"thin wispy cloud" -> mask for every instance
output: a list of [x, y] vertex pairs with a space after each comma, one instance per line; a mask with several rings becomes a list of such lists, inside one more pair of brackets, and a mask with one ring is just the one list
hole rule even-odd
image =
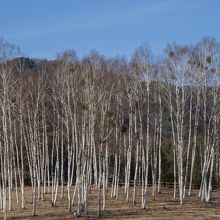
[[128, 24], [137, 22], [142, 21], [153, 19], [153, 16], [164, 11], [172, 9], [176, 6], [176, 0], [165, 0], [161, 1], [158, 1], [152, 4], [150, 4], [144, 7], [134, 8], [127, 10], [123, 10], [123, 9], [112, 12], [113, 11], [105, 11], [98, 14], [92, 15], [92, 14], [85, 16], [86, 15], [77, 18], [67, 19], [66, 18], [61, 22], [57, 24], [57, 22], [50, 24], [50, 27], [46, 26], [28, 29], [18, 32], [14, 33], [10, 33], [7, 35], [11, 38], [24, 39], [41, 37], [51, 35], [70, 33], [71, 32], [86, 31], [105, 28], [112, 27], [119, 27]]

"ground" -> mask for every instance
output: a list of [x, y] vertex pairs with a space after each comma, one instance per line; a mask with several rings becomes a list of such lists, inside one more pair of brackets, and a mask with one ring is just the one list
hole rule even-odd
[[[140, 199], [134, 208], [130, 202], [126, 203], [122, 188], [121, 186], [118, 200], [111, 199], [108, 193], [108, 199], [106, 203], [106, 210], [102, 212], [100, 219], [137, 219], [144, 220], [142, 219], [153, 220], [187, 220], [194, 219], [201, 220], [220, 219], [220, 190], [213, 190], [212, 197], [212, 202], [209, 204], [200, 201], [198, 197], [198, 189], [193, 191], [192, 196], [186, 198], [183, 206], [179, 205], [178, 199], [173, 200], [173, 192], [172, 188], [162, 188], [161, 194], [156, 194], [156, 199], [154, 202], [151, 195], [151, 188], [149, 188], [148, 196], [149, 196], [147, 209], [143, 210], [140, 205]], [[13, 199], [13, 210], [7, 214], [7, 219], [16, 219], [20, 220], [27, 219], [45, 220], [48, 219], [52, 220], [71, 219], [77, 218], [73, 216], [73, 212], [69, 212], [66, 207], [66, 199], [62, 199], [58, 197], [57, 207], [50, 207], [50, 195], [47, 194], [44, 201], [40, 200], [37, 201], [37, 216], [33, 217], [31, 215], [31, 210], [32, 206], [31, 201], [31, 190], [29, 187], [26, 191], [26, 209], [22, 210]], [[97, 194], [93, 188], [89, 194], [88, 213], [87, 217], [83, 215], [80, 219], [97, 219], [96, 215], [97, 201]], [[0, 219], [3, 219], [3, 214], [0, 212]]]

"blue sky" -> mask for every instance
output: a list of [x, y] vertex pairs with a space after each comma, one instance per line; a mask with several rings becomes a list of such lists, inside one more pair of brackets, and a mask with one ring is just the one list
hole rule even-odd
[[153, 54], [157, 56], [161, 56], [168, 43], [175, 42], [179, 44], [193, 44], [200, 40], [203, 36], [212, 36], [220, 40], [220, 0], [0, 0], [0, 35], [10, 42], [20, 47], [28, 56], [33, 57], [53, 59], [57, 52], [63, 51], [67, 49], [74, 49], [80, 57], [88, 53], [93, 49], [107, 56], [122, 55], [131, 56], [132, 52], [143, 42], [148, 42], [152, 49]]

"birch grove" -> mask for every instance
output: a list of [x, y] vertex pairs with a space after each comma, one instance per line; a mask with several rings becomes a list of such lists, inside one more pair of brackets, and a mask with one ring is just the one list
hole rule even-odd
[[[199, 196], [202, 201], [210, 202], [212, 190], [220, 171], [219, 143], [220, 107], [219, 77], [220, 71], [220, 49], [219, 44], [215, 39], [205, 38], [195, 46], [180, 46], [173, 44], [167, 47], [166, 56], [163, 60], [153, 61], [149, 46], [143, 45], [135, 51], [130, 61], [119, 57], [108, 59], [94, 51], [84, 58], [78, 59], [74, 51], [67, 51], [58, 55], [56, 60], [49, 64], [45, 61], [35, 60], [35, 65], [31, 67], [28, 58], [15, 58], [5, 50], [11, 46], [1, 41], [0, 60], [0, 181], [0, 209], [6, 218], [7, 213], [13, 211], [14, 199], [19, 207], [25, 210], [27, 189], [31, 189], [32, 199], [32, 216], [38, 215], [37, 205], [49, 195], [51, 208], [56, 207], [58, 199], [64, 199], [66, 203], [66, 209], [74, 213], [78, 217], [90, 213], [89, 198], [91, 191], [95, 192], [96, 197], [97, 217], [101, 216], [107, 208], [109, 199], [118, 199], [119, 189], [123, 187], [124, 201], [145, 210], [148, 206], [148, 198], [152, 197], [156, 201], [158, 193], [163, 193], [163, 185], [167, 182], [172, 183], [174, 192], [172, 196], [183, 205], [187, 196], [191, 196], [195, 183], [199, 186]], [[166, 165], [169, 161], [170, 165], [171, 174], [169, 178]]]

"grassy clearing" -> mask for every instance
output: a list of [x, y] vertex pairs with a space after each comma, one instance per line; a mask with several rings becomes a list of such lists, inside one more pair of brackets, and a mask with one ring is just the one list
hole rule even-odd
[[[140, 197], [138, 199], [135, 207], [132, 206], [131, 202], [125, 203], [123, 188], [121, 186], [120, 190], [118, 200], [114, 200], [110, 198], [109, 193], [106, 205], [106, 210], [102, 212], [102, 217], [99, 219], [138, 219], [157, 220], [161, 219], [166, 220], [183, 220], [196, 219], [200, 220], [205, 219], [220, 219], [220, 190], [214, 190], [212, 203], [208, 204], [201, 202], [197, 196], [198, 194], [198, 190], [194, 191], [191, 197], [187, 197], [183, 206], [179, 205], [178, 199], [174, 200], [172, 197], [172, 189], [168, 188], [163, 188], [161, 194], [157, 194], [155, 202], [152, 200], [150, 188], [149, 189], [148, 208], [145, 210], [141, 209]], [[14, 194], [13, 205], [13, 210], [8, 213], [7, 219], [35, 219], [44, 220], [49, 219], [53, 220], [60, 219], [75, 219], [73, 212], [67, 211], [67, 202], [66, 198], [62, 199], [59, 196], [56, 207], [50, 207], [50, 194], [46, 194], [44, 201], [40, 200], [37, 201], [37, 216], [33, 217], [31, 215], [32, 206], [31, 201], [31, 188], [26, 188], [26, 209], [22, 210], [16, 203]], [[92, 189], [89, 198], [88, 207], [89, 211], [87, 216], [83, 215], [80, 219], [96, 219], [97, 197], [96, 189]], [[3, 219], [3, 215], [1, 212], [0, 219]], [[73, 206], [73, 211], [74, 211], [75, 206]]]

